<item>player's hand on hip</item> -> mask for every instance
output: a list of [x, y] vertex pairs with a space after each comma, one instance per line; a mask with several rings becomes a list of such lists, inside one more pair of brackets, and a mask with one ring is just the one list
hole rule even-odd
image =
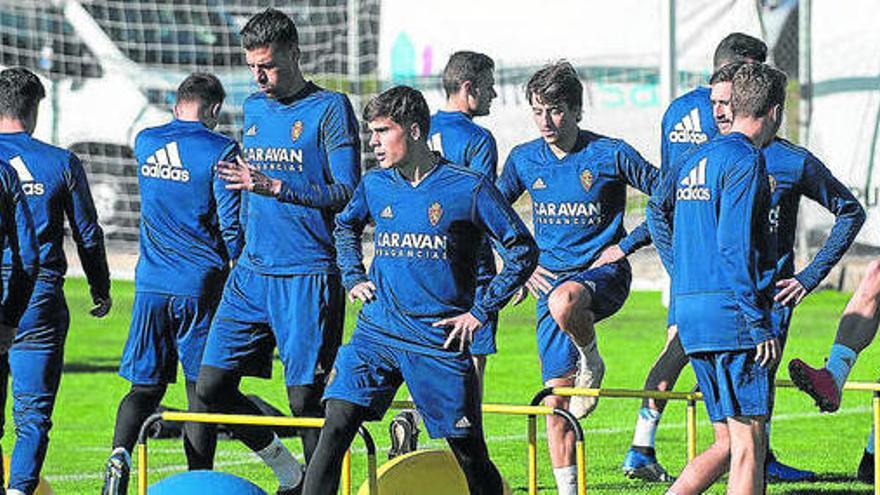
[[93, 307], [89, 310], [89, 314], [93, 317], [98, 318], [102, 318], [108, 314], [112, 306], [112, 298], [109, 296], [105, 297], [93, 296]]
[[537, 299], [541, 297], [541, 294], [547, 294], [552, 290], [553, 286], [552, 280], [556, 280], [558, 277], [547, 269], [539, 265], [532, 274], [525, 285], [529, 292]]
[[266, 196], [276, 196], [280, 193], [281, 185], [281, 181], [276, 179], [272, 179], [248, 163], [240, 156], [236, 156], [236, 162], [220, 161], [217, 165], [218, 176], [223, 180], [227, 182], [226, 189], [235, 190], [243, 190]]
[[755, 361], [759, 363], [762, 366], [775, 366], [779, 361], [781, 357], [781, 350], [779, 342], [775, 337], [760, 343], [756, 347]]
[[457, 339], [459, 342], [459, 351], [463, 351], [466, 344], [470, 344], [473, 340], [473, 333], [482, 326], [481, 322], [469, 312], [456, 316], [440, 320], [433, 323], [432, 327], [451, 327], [452, 329], [445, 342], [443, 347], [449, 349]]
[[525, 300], [528, 294], [525, 286], [523, 286], [518, 289], [514, 295], [511, 300], [511, 305], [515, 306], [519, 304]]
[[11, 347], [14, 341], [15, 336], [17, 332], [17, 328], [8, 326], [4, 324], [0, 323], [0, 354], [5, 354]]
[[357, 284], [349, 291], [348, 298], [350, 302], [358, 300], [365, 304], [372, 302], [375, 298], [376, 287], [372, 281], [365, 281]]
[[798, 280], [794, 278], [789, 278], [787, 279], [779, 280], [775, 286], [781, 290], [774, 297], [775, 301], [785, 306], [797, 306], [804, 298], [808, 292]]
[[589, 268], [591, 269], [595, 269], [607, 264], [613, 263], [625, 258], [627, 256], [618, 245], [614, 244], [605, 249]]

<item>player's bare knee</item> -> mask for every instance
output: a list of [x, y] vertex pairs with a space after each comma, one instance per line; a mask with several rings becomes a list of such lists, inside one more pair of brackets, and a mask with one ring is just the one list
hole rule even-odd
[[857, 296], [867, 299], [876, 299], [880, 294], [880, 259], [877, 259], [870, 262], [867, 267], [866, 273], [857, 289]]
[[583, 312], [588, 312], [592, 315], [589, 310], [590, 306], [590, 294], [588, 290], [580, 284], [573, 282], [566, 282], [555, 289], [550, 295], [548, 299], [548, 308], [552, 317], [560, 326], [564, 327], [575, 316], [583, 318]]
[[567, 408], [570, 399], [567, 397], [551, 395], [544, 399], [545, 406], [555, 408]]

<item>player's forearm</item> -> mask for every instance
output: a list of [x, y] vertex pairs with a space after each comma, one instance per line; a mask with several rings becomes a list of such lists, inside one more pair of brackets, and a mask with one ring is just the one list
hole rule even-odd
[[82, 267], [93, 295], [103, 298], [109, 297], [110, 291], [110, 275], [103, 238], [101, 240], [90, 245], [77, 244], [78, 253]]
[[528, 279], [537, 266], [539, 251], [534, 239], [526, 231], [517, 236], [514, 242], [505, 247], [499, 243], [499, 253], [503, 261], [503, 268], [491, 281], [481, 300], [475, 302], [471, 314], [485, 324], [489, 314], [499, 311]]
[[349, 222], [345, 215], [341, 214], [337, 218], [337, 222], [334, 235], [337, 254], [337, 264], [341, 272], [343, 286], [348, 290], [360, 283], [368, 280], [363, 262], [361, 235], [363, 227]]
[[672, 240], [673, 234], [671, 213], [661, 209], [653, 197], [651, 198], [646, 209], [646, 224], [649, 230], [649, 233], [654, 243], [662, 263], [670, 275], [673, 273], [673, 263]]
[[848, 203], [840, 212], [836, 218], [835, 223], [826, 242], [814, 258], [812, 262], [794, 277], [809, 291], [812, 291], [828, 274], [831, 270], [840, 260], [854, 241], [865, 221], [866, 217], [864, 209], [856, 201], [854, 204]]
[[9, 292], [3, 305], [3, 316], [5, 325], [13, 327], [17, 327], [21, 317], [28, 305], [36, 282], [36, 272], [31, 272], [23, 270], [20, 264], [14, 262], [7, 288]]
[[343, 208], [351, 198], [352, 192], [352, 188], [345, 184], [293, 184], [277, 180], [278, 184], [278, 191], [275, 195], [278, 200], [282, 202], [297, 204], [314, 208], [323, 208], [339, 210]]
[[618, 243], [619, 247], [627, 256], [648, 245], [652, 242], [651, 236], [646, 220], [640, 224]]

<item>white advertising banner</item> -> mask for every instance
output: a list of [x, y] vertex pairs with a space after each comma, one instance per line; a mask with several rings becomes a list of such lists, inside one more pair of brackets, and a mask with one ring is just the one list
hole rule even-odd
[[[811, 57], [814, 99], [810, 125], [808, 146], [831, 170], [837, 178], [847, 184], [866, 208], [869, 218], [861, 232], [858, 242], [880, 246], [880, 138], [880, 28], [880, 11], [875, 0], [849, 0], [842, 2], [831, 0], [812, 0]], [[818, 213], [817, 208], [809, 207], [805, 212], [805, 225], [814, 230], [827, 229], [833, 221], [831, 215]]]
[[[662, 9], [661, 0], [547, 0], [537, 2], [512, 2], [507, 0], [383, 0], [381, 6], [379, 61], [380, 78], [385, 82], [415, 84], [424, 90], [432, 109], [438, 109], [443, 100], [438, 76], [450, 54], [458, 50], [473, 50], [489, 54], [496, 62], [499, 97], [493, 105], [492, 114], [479, 122], [492, 130], [497, 140], [502, 161], [512, 146], [537, 137], [523, 94], [523, 86], [529, 75], [547, 62], [565, 58], [580, 68], [596, 68], [595, 73], [581, 73], [586, 83], [583, 127], [628, 141], [655, 163], [659, 157], [659, 126], [662, 113], [656, 69], [660, 60]], [[728, 33], [739, 30], [760, 37], [761, 31], [755, 0], [691, 0], [677, 2], [677, 53], [679, 70], [709, 74], [715, 45]]]

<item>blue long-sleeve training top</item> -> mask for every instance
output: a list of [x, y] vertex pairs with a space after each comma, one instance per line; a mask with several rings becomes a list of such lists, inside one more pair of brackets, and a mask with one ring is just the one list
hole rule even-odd
[[[337, 217], [335, 235], [344, 285], [348, 290], [358, 283], [370, 280], [376, 285], [376, 300], [365, 305], [359, 315], [359, 327], [363, 335], [388, 345], [428, 354], [445, 355], [459, 352], [441, 348], [450, 330], [430, 326], [437, 320], [470, 311], [473, 316], [485, 323], [490, 313], [497, 312], [528, 278], [536, 266], [538, 251], [535, 242], [522, 222], [489, 179], [471, 170], [441, 162], [415, 187], [396, 170], [374, 170], [367, 174], [347, 207]], [[474, 300], [476, 282], [477, 244], [484, 234], [494, 239], [503, 263], [503, 269], [494, 277], [480, 300]], [[374, 243], [375, 252], [368, 277], [362, 261], [361, 235], [368, 222], [375, 222]]]
[[[67, 218], [72, 236], [77, 246], [81, 264], [93, 293], [103, 298], [109, 297], [110, 281], [103, 236], [85, 172], [78, 157], [69, 151], [40, 141], [25, 132], [0, 134], [0, 159], [7, 161], [16, 172], [34, 222], [40, 253], [39, 279], [55, 282], [64, 277], [68, 266], [63, 247], [65, 217]], [[4, 255], [4, 267], [9, 267], [10, 259], [8, 250]]]
[[[808, 151], [778, 137], [763, 149], [772, 194], [770, 215], [771, 225], [777, 232], [778, 242], [777, 250], [779, 257], [777, 265], [779, 279], [794, 277], [808, 290], [813, 290], [838, 262], [855, 239], [866, 218], [865, 211], [847, 187], [836, 179], [820, 160]], [[798, 212], [801, 195], [818, 203], [835, 216], [834, 225], [825, 243], [812, 260], [803, 270], [795, 275], [794, 252]]]
[[219, 160], [233, 160], [238, 153], [238, 145], [226, 136], [212, 131], [199, 122], [175, 120], [167, 124], [141, 131], [136, 139], [135, 149], [141, 198], [140, 251], [135, 277], [136, 291], [186, 296], [200, 296], [209, 291], [221, 290], [230, 259], [238, 258], [243, 247], [243, 235], [239, 221], [240, 192], [225, 189], [226, 183], [216, 175], [216, 166]]
[[34, 222], [15, 170], [4, 161], [0, 160], [0, 248], [9, 253], [10, 262], [8, 266], [7, 283], [0, 285], [0, 322], [7, 326], [16, 327], [29, 302], [35, 283], [39, 267], [40, 252]]
[[626, 207], [626, 186], [630, 185], [650, 196], [659, 183], [659, 171], [624, 141], [581, 130], [573, 151], [561, 159], [557, 158], [542, 138], [515, 147], [511, 152], [498, 181], [498, 187], [508, 202], [513, 203], [527, 190], [531, 197], [535, 237], [541, 250], [540, 265], [555, 273], [587, 268], [606, 247], [618, 243], [625, 252], [632, 252], [634, 244], [641, 241], [627, 236], [623, 224]]
[[776, 238], [770, 226], [770, 187], [762, 153], [742, 134], [737, 132], [726, 136], [718, 136], [707, 144], [690, 151], [671, 167], [658, 191], [649, 202], [649, 221], [655, 242], [660, 246], [672, 239], [672, 294], [675, 311], [673, 321], [677, 324], [684, 349], [689, 354], [698, 352], [748, 349], [772, 337], [769, 319], [776, 262]]
[[[700, 86], [674, 99], [667, 108], [662, 118], [660, 139], [661, 147], [661, 160], [660, 164], [661, 176], [666, 173], [671, 164], [690, 149], [705, 143], [716, 136], [719, 132], [714, 117], [710, 98], [711, 88], [704, 86]], [[631, 231], [630, 236], [638, 240], [635, 248], [625, 252], [629, 254], [639, 247], [649, 244], [651, 240], [647, 222], [644, 222]]]
[[283, 184], [278, 199], [247, 192], [244, 202], [245, 245], [240, 264], [261, 274], [282, 275], [337, 272], [333, 236], [333, 216], [344, 207], [358, 183], [361, 175], [358, 123], [346, 95], [322, 89], [309, 82], [306, 87], [287, 101], [276, 100], [259, 93], [250, 96], [244, 103], [243, 151], [244, 159], [269, 177], [281, 180]]
[[[439, 111], [432, 116], [430, 123], [429, 140], [432, 149], [440, 154], [451, 163], [469, 168], [482, 174], [494, 182], [497, 177], [497, 164], [498, 158], [496, 141], [489, 130], [473, 122], [472, 118], [462, 112], [454, 111]], [[478, 268], [478, 283], [488, 283], [496, 273], [495, 262], [490, 243], [486, 241], [481, 244]]]

